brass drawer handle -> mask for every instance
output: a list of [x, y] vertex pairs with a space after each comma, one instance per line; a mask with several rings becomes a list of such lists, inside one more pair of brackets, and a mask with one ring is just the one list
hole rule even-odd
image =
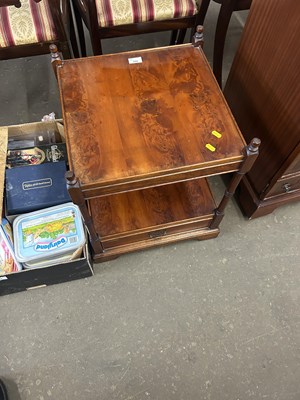
[[283, 187], [286, 193], [287, 191], [287, 193], [290, 192], [292, 189], [291, 184], [287, 183], [288, 184], [284, 184]]
[[149, 238], [156, 238], [164, 236], [168, 233], [167, 232], [166, 230], [159, 230], [151, 232], [147, 235], [149, 235]]

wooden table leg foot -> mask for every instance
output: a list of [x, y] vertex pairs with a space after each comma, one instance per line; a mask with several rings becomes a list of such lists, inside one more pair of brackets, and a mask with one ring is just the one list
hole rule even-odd
[[95, 263], [100, 263], [110, 261], [112, 261], [120, 257], [118, 256], [120, 255], [112, 255], [97, 257], [97, 255], [96, 253], [93, 257], [94, 264]]

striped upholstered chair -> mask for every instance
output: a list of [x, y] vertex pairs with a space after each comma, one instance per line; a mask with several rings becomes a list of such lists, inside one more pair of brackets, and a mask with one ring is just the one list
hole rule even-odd
[[[14, 1], [0, 0], [0, 59], [7, 59], [44, 54], [49, 53], [49, 44], [55, 43], [63, 54], [64, 58], [70, 58], [72, 54], [72, 48], [66, 34], [67, 28], [67, 23], [72, 20], [68, 17], [69, 5], [69, 1], [64, 1], [62, 5], [60, 0], [26, 0]], [[74, 49], [76, 53], [76, 43], [73, 36], [72, 42]], [[7, 6], [7, 4], [15, 4], [15, 6]]]
[[198, 21], [198, 11], [202, 0], [73, 0], [79, 35], [83, 55], [85, 55], [85, 47], [82, 22], [82, 19], [88, 28], [94, 55], [102, 54], [101, 40], [107, 38], [135, 35], [145, 33], [165, 31], [172, 31], [171, 44], [182, 43], [184, 39], [185, 33], [187, 28], [192, 28], [193, 34]]
[[[214, 46], [213, 65], [213, 71], [216, 78], [218, 82], [220, 87], [222, 87], [222, 73], [223, 57], [226, 35], [232, 13], [235, 11], [246, 10], [250, 9], [253, 0], [212, 0], [221, 5], [215, 32]], [[199, 24], [203, 25], [208, 8], [211, 0], [203, 0], [199, 14]]]

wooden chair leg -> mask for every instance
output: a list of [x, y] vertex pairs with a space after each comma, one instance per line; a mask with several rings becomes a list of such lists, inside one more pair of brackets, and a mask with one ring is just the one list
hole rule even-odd
[[182, 44], [184, 41], [187, 30], [188, 29], [180, 29], [179, 32], [177, 39], [176, 45], [177, 44]]
[[98, 38], [95, 34], [95, 37], [90, 35], [91, 43], [92, 45], [93, 53], [96, 57], [96, 55], [101, 55], [103, 54], [102, 50], [101, 39], [98, 35]]
[[81, 55], [82, 57], [86, 57], [87, 53], [86, 52], [86, 46], [84, 32], [83, 22], [79, 11], [76, 6], [75, 4], [73, 7], [74, 15], [76, 23], [77, 31], [79, 40]]
[[70, 40], [73, 52], [73, 56], [76, 58], [78, 58], [80, 57], [76, 35], [74, 22], [71, 10], [71, 6], [69, 2], [68, 3], [68, 13], [70, 17], [69, 20], [70, 38]]
[[209, 5], [211, 0], [202, 0], [202, 1], [195, 25], [203, 25], [207, 12]]
[[176, 43], [178, 32], [178, 30], [174, 30], [171, 32], [170, 45], [175, 45]]
[[217, 81], [220, 87], [222, 88], [222, 71], [223, 57], [226, 35], [231, 16], [234, 9], [234, 5], [235, 1], [233, 0], [224, 0], [221, 6], [218, 18], [215, 35], [214, 43], [213, 66], [213, 71]]
[[64, 42], [59, 44], [61, 53], [62, 53], [64, 59], [68, 59], [72, 58], [72, 54], [70, 50], [70, 44], [68, 42]]

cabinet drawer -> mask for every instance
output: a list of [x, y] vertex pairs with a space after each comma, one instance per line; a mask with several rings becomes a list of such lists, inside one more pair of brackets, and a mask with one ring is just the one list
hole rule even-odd
[[300, 175], [298, 175], [293, 177], [289, 178], [282, 179], [278, 181], [277, 182], [270, 191], [267, 196], [268, 197], [276, 196], [277, 195], [290, 193], [294, 192], [298, 190], [300, 191]]

